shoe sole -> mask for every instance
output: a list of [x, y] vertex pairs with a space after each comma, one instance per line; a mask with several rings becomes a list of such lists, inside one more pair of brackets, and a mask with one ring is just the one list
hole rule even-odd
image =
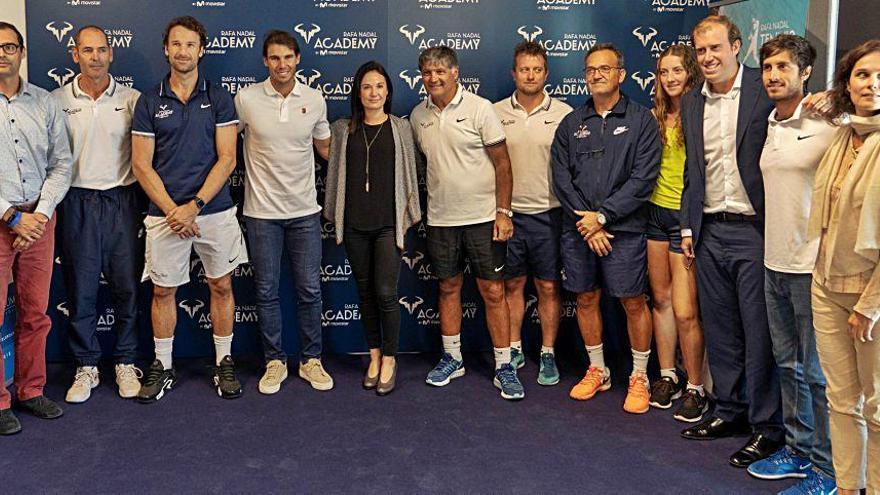
[[163, 387], [156, 396], [152, 398], [144, 397], [137, 397], [138, 402], [146, 404], [157, 402], [165, 395], [166, 391], [170, 391], [176, 384], [176, 379], [171, 381], [168, 385]]
[[610, 381], [602, 385], [596, 389], [593, 393], [588, 396], [582, 397], [575, 397], [570, 394], [569, 397], [574, 400], [585, 401], [590, 399], [600, 392], [608, 391], [611, 387]]
[[515, 366], [514, 367], [517, 371], [525, 366], [525, 362], [523, 359], [523, 361], [519, 363]]
[[699, 416], [694, 418], [687, 418], [676, 413], [673, 416], [674, 419], [681, 422], [690, 423], [695, 423], [701, 421], [709, 408], [707, 404], [702, 410]]
[[90, 394], [92, 389], [94, 389], [98, 387], [100, 383], [99, 379], [98, 381], [91, 386], [89, 392], [87, 396], [81, 400], [70, 400], [69, 396], [65, 396], [65, 401], [66, 403], [75, 404], [79, 404], [84, 403], [90, 399]]
[[623, 406], [623, 410], [628, 413], [633, 414], [643, 414], [647, 413], [650, 409], [650, 405], [646, 406], [642, 409], [636, 410], [630, 410]]
[[493, 381], [494, 386], [501, 391], [501, 397], [507, 400], [520, 400], [524, 398], [524, 393], [517, 395], [509, 395], [505, 394], [501, 385], [500, 381], [496, 378], [494, 378]]
[[[710, 437], [702, 437], [686, 436], [683, 432], [679, 435], [684, 439], [700, 441], [710, 441], [717, 440], [725, 438], [740, 438], [749, 436], [752, 433], [749, 431], [745, 431], [743, 432], [738, 432], [730, 435]], [[745, 466], [735, 466], [738, 467], [747, 467]]]
[[0, 432], [0, 436], [10, 436], [15, 435], [21, 432], [22, 431], [22, 427], [20, 425], [17, 429], [10, 431], [8, 431]]
[[458, 378], [465, 375], [465, 368], [461, 367], [450, 374], [450, 376], [441, 382], [433, 382], [426, 378], [426, 383], [430, 385], [438, 387], [442, 387], [448, 385], [452, 379]]
[[[758, 479], [767, 480], [778, 480], [791, 478], [794, 479], [803, 479], [807, 477], [807, 473], [810, 468], [806, 468], [808, 469], [804, 472], [798, 473], [789, 473], [778, 475], [770, 475], [758, 474], [753, 472], [749, 469], [747, 469], [748, 474]], [[809, 466], [812, 467], [812, 464]]]
[[332, 380], [327, 384], [320, 384], [313, 381], [308, 378], [301, 369], [298, 372], [299, 377], [309, 383], [313, 389], [320, 391], [328, 391], [333, 388], [334, 384]]
[[671, 396], [669, 402], [664, 405], [658, 402], [652, 401], [649, 402], [649, 406], [665, 410], [671, 408], [673, 401], [677, 400], [682, 396], [682, 392], [680, 391], [675, 394]]
[[261, 394], [268, 395], [272, 395], [277, 393], [280, 391], [281, 385], [288, 377], [286, 373], [281, 379], [278, 384], [272, 387], [264, 387], [261, 382], [258, 386], [258, 390]]
[[558, 384], [560, 380], [558, 376], [553, 380], [545, 382], [542, 382], [540, 376], [537, 380], [538, 385], [546, 386], [552, 386]]
[[216, 389], [219, 397], [228, 400], [240, 398], [243, 394], [243, 390], [238, 390], [237, 392], [229, 394], [225, 394], [218, 388]]

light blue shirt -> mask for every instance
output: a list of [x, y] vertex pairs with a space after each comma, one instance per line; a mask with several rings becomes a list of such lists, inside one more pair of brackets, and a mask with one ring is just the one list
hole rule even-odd
[[0, 96], [0, 181], [0, 215], [16, 204], [38, 201], [36, 211], [50, 218], [58, 204], [64, 197], [71, 183], [72, 156], [69, 147], [66, 125], [56, 101], [47, 91], [22, 80], [19, 92], [11, 98]]

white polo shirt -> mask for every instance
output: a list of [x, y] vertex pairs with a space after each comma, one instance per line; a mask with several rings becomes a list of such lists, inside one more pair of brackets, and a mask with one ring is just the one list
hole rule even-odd
[[286, 219], [303, 217], [320, 211], [315, 184], [315, 162], [312, 139], [328, 139], [330, 135], [326, 104], [320, 91], [297, 82], [287, 98], [276, 91], [268, 78], [262, 83], [252, 85], [239, 91], [234, 100], [239, 119], [239, 130], [244, 132], [244, 157], [246, 173], [245, 194], [243, 214], [254, 218], [269, 219]]
[[812, 112], [802, 112], [802, 102], [789, 119], [778, 121], [776, 109], [770, 114], [767, 138], [761, 155], [760, 166], [764, 180], [766, 208], [765, 219], [765, 267], [779, 272], [808, 274], [812, 272], [819, 247], [819, 238], [807, 238], [807, 228], [815, 173], [821, 160], [829, 146], [837, 128]]
[[456, 93], [452, 100], [442, 111], [427, 98], [413, 109], [410, 118], [417, 143], [427, 158], [428, 225], [442, 227], [468, 225], [492, 221], [496, 218], [495, 181], [495, 168], [485, 148], [505, 142], [505, 134], [499, 118], [494, 111], [491, 102], [465, 90], [459, 85]]
[[529, 113], [518, 103], [515, 91], [510, 97], [496, 102], [493, 107], [501, 121], [507, 139], [506, 142], [511, 161], [513, 176], [512, 210], [517, 213], [526, 214], [538, 214], [560, 206], [559, 202], [552, 190], [550, 166], [550, 150], [558, 125], [566, 115], [572, 111], [571, 107], [564, 102], [551, 98], [545, 91], [542, 103]]
[[95, 100], [79, 88], [80, 74], [72, 81], [52, 93], [64, 113], [67, 124], [69, 140], [73, 157], [72, 180], [71, 187], [106, 190], [116, 187], [130, 185], [136, 181], [131, 165], [131, 124], [135, 106], [140, 95], [138, 91], [115, 81], [111, 74], [109, 87]]

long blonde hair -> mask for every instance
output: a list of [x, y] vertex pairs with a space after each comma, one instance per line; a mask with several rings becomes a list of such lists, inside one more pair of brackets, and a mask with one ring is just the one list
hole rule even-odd
[[[666, 118], [672, 106], [672, 98], [668, 95], [659, 81], [660, 65], [663, 59], [668, 56], [676, 56], [680, 58], [687, 73], [687, 78], [682, 95], [703, 82], [703, 77], [696, 60], [693, 48], [688, 45], [677, 44], [668, 46], [661, 54], [657, 62], [657, 82], [655, 86], [654, 107], [652, 112], [659, 125], [662, 145], [667, 145], [666, 138], [667, 125]], [[681, 120], [680, 115], [675, 124], [675, 128], [681, 130]], [[682, 132], [678, 134], [678, 139], [683, 140]]]

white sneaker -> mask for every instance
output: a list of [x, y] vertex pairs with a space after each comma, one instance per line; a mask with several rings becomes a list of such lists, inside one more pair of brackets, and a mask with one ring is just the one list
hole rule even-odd
[[90, 397], [91, 390], [99, 385], [99, 373], [97, 367], [91, 366], [86, 366], [77, 368], [73, 383], [69, 389], [66, 396], [66, 402], [71, 403], [85, 403]]
[[299, 376], [310, 383], [315, 390], [325, 391], [332, 389], [334, 384], [332, 379], [329, 374], [325, 371], [320, 360], [316, 358], [309, 358], [306, 363], [300, 363], [299, 368]]
[[141, 385], [139, 380], [143, 375], [142, 371], [132, 364], [118, 364], [115, 366], [116, 378], [116, 382], [118, 386], [118, 392], [121, 397], [127, 399], [136, 397], [140, 389]]
[[280, 389], [281, 384], [288, 376], [287, 364], [280, 360], [270, 360], [266, 366], [266, 370], [259, 383], [259, 392], [265, 394], [269, 395], [277, 393]]

